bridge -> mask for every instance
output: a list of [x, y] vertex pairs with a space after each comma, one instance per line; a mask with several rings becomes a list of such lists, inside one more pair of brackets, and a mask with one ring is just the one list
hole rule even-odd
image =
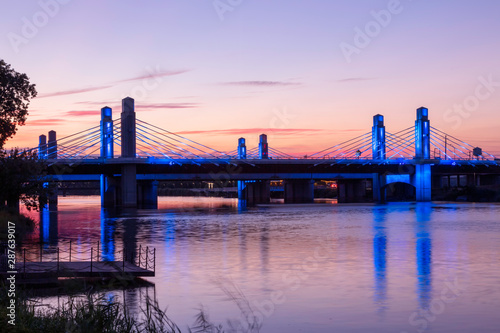
[[238, 181], [238, 198], [244, 206], [270, 202], [270, 181], [283, 179], [285, 203], [305, 203], [314, 201], [314, 180], [333, 180], [337, 182], [339, 203], [370, 200], [384, 203], [388, 191], [397, 184], [405, 184], [413, 189], [416, 201], [431, 201], [433, 189], [449, 185], [452, 178], [461, 185], [500, 184], [500, 165], [497, 159], [480, 148], [466, 143], [431, 126], [428, 109], [423, 107], [416, 110], [415, 125], [394, 133], [386, 132], [383, 115], [375, 114], [371, 131], [308, 156], [298, 157], [270, 147], [265, 134], [261, 135], [258, 147], [247, 149], [245, 138], [240, 138], [234, 151], [222, 152], [136, 118], [134, 100], [129, 97], [123, 99], [121, 117], [113, 120], [111, 107], [101, 108], [101, 120], [99, 125], [57, 140], [55, 130], [39, 137], [38, 156], [48, 163], [48, 184], [69, 181], [100, 181], [101, 207], [136, 207], [157, 208], [158, 181]]

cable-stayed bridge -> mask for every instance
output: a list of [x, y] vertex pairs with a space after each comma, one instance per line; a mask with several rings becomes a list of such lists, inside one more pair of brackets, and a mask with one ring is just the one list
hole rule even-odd
[[365, 200], [368, 196], [375, 201], [384, 201], [387, 188], [396, 183], [406, 184], [414, 188], [416, 201], [430, 201], [432, 196], [431, 189], [442, 186], [450, 176], [457, 176], [469, 185], [478, 185], [486, 182], [498, 184], [500, 180], [500, 166], [495, 157], [479, 148], [430, 126], [428, 109], [418, 108], [415, 125], [394, 133], [385, 130], [383, 115], [374, 115], [372, 131], [306, 156], [296, 156], [269, 146], [266, 135], [262, 133], [258, 146], [247, 149], [245, 139], [240, 137], [235, 151], [225, 152], [217, 150], [136, 118], [133, 98], [125, 98], [122, 102], [122, 113], [119, 119], [112, 120], [112, 110], [108, 107], [101, 108], [101, 124], [58, 140], [54, 131], [49, 132], [48, 138], [44, 135], [40, 135], [37, 151], [40, 159], [46, 159], [49, 165], [50, 181], [100, 181], [103, 207], [115, 206], [132, 207], [143, 206], [156, 207], [158, 181], [173, 180], [238, 181], [239, 200], [248, 204], [263, 203], [270, 201], [270, 180], [284, 180], [285, 202], [311, 202], [314, 198], [314, 180], [337, 180], [340, 202], [353, 202]]

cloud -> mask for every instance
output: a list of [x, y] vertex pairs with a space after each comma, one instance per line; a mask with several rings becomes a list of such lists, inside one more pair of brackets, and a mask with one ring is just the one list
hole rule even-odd
[[72, 116], [70, 117], [79, 116], [94, 116], [102, 114], [100, 110], [83, 110], [81, 111], [69, 111], [64, 114], [67, 116]]
[[156, 78], [168, 76], [172, 76], [181, 74], [191, 71], [189, 70], [175, 70], [177, 71], [161, 70], [163, 71], [154, 72], [137, 76], [135, 77], [115, 81], [115, 83], [120, 83], [133, 81], [152, 78]]
[[66, 121], [63, 119], [39, 119], [37, 120], [30, 120], [26, 121], [26, 125], [31, 126], [44, 126], [59, 125]]
[[330, 130], [318, 129], [290, 129], [268, 128], [250, 128], [246, 129], [234, 129], [212, 130], [184, 131], [178, 132], [175, 133], [179, 135], [194, 134], [217, 135], [232, 135], [261, 134], [276, 134], [285, 135], [308, 134], [326, 132]]
[[353, 77], [351, 78], [340, 79], [336, 81], [338, 82], [357, 82], [364, 81], [373, 80], [373, 78], [355, 77]]
[[287, 86], [293, 86], [300, 85], [300, 83], [291, 82], [279, 81], [236, 81], [232, 82], [225, 82], [221, 84], [228, 85], [241, 86], [266, 87]]
[[36, 97], [38, 98], [43, 98], [59, 96], [67, 95], [84, 93], [94, 91], [106, 89], [107, 89], [113, 86], [110, 85], [103, 85], [105, 86], [100, 86], [92, 87], [77, 89], [61, 91], [49, 93], [41, 94]]
[[36, 97], [41, 98], [54, 97], [59, 96], [77, 94], [89, 92], [111, 88], [114, 84], [134, 81], [151, 78], [157, 78], [161, 77], [177, 75], [182, 74], [190, 70], [177, 70], [175, 71], [161, 70], [159, 71], [145, 74], [134, 77], [124, 79], [112, 82], [112, 84], [110, 84], [99, 86], [68, 90], [42, 94], [40, 94]]
[[145, 110], [170, 109], [180, 109], [191, 108], [195, 108], [199, 107], [199, 103], [142, 103], [136, 105], [136, 111], [140, 110], [144, 111]]

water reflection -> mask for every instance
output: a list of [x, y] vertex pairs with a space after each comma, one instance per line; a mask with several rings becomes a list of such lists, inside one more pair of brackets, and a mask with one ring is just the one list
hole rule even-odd
[[431, 220], [432, 209], [430, 204], [426, 203], [420, 203], [416, 205], [416, 226], [415, 230], [416, 238], [416, 252], [417, 274], [417, 285], [419, 305], [422, 310], [428, 309], [431, 301], [432, 283], [432, 242], [429, 224]]
[[383, 317], [387, 308], [387, 278], [386, 274], [387, 268], [387, 246], [386, 223], [387, 208], [380, 208], [378, 209], [374, 209], [373, 214], [373, 257], [375, 277], [375, 295], [374, 299], [377, 306], [377, 312], [379, 316]]
[[50, 210], [46, 204], [40, 211], [40, 224], [39, 222], [40, 239], [46, 249], [47, 247], [57, 245], [58, 241], [58, 214], [57, 210]]
[[115, 261], [115, 230], [116, 226], [115, 224], [115, 220], [109, 217], [110, 213], [107, 209], [101, 208], [101, 236], [102, 252], [101, 256], [103, 261]]

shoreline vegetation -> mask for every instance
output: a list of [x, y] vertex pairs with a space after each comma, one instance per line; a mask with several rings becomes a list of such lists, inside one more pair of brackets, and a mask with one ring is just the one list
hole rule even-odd
[[93, 333], [110, 332], [123, 333], [127, 332], [142, 333], [154, 333], [159, 332], [178, 333], [185, 332], [192, 333], [259, 332], [262, 326], [257, 317], [250, 315], [253, 311], [245, 297], [239, 290], [227, 293], [230, 299], [236, 303], [244, 317], [246, 322], [227, 320], [226, 326], [212, 322], [206, 309], [201, 306], [197, 309], [198, 313], [193, 316], [193, 324], [187, 325], [185, 330], [180, 328], [167, 314], [167, 309], [162, 309], [156, 300], [146, 296], [137, 313], [132, 314], [128, 306], [114, 297], [109, 297], [109, 291], [133, 287], [133, 285], [123, 285], [123, 281], [112, 280], [106, 285], [102, 285], [103, 281], [84, 283], [86, 292], [76, 293], [76, 288], [81, 287], [81, 279], [70, 279], [71, 281], [60, 294], [66, 295], [67, 299], [56, 308], [43, 303], [43, 298], [33, 296], [33, 290], [29, 291], [21, 288], [17, 291], [15, 299], [15, 325], [9, 324], [9, 304], [10, 300], [7, 296], [7, 286], [1, 284], [0, 303], [0, 324], [7, 332], [18, 333], [36, 332], [67, 333]]

